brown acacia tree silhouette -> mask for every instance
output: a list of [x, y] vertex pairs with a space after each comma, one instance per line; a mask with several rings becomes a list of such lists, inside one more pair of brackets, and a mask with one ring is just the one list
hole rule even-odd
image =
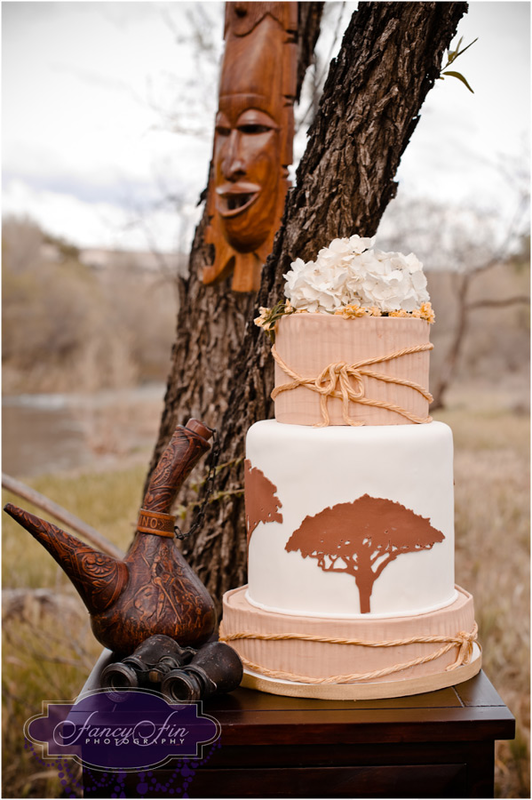
[[259, 523], [282, 522], [284, 517], [278, 510], [283, 506], [277, 495], [277, 488], [264, 474], [260, 469], [253, 467], [250, 461], [246, 458], [245, 463], [246, 522], [248, 543], [253, 532]]
[[359, 592], [361, 613], [370, 613], [370, 600], [374, 584], [385, 568], [401, 554], [431, 549], [435, 543], [443, 541], [444, 535], [432, 526], [429, 519], [416, 514], [399, 503], [384, 498], [374, 498], [366, 494], [353, 502], [339, 504], [327, 508], [313, 516], [307, 516], [285, 545], [286, 552], [299, 551], [303, 557], [316, 558], [321, 570], [347, 573], [354, 576]]

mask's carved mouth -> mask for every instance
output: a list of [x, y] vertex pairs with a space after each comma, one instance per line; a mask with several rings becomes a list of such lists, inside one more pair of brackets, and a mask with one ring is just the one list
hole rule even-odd
[[242, 194], [228, 195], [224, 198], [227, 205], [228, 210], [231, 211], [239, 209], [248, 204], [254, 196], [252, 193], [244, 193]]
[[217, 209], [221, 216], [227, 218], [233, 217], [242, 213], [254, 203], [257, 199], [261, 190], [260, 186], [254, 184], [241, 182], [243, 183], [225, 184], [216, 188], [217, 204]]

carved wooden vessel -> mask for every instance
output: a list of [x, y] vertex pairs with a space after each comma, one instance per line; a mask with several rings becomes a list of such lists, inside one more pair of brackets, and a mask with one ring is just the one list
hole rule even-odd
[[178, 426], [151, 479], [139, 516], [137, 531], [127, 556], [121, 561], [96, 550], [52, 524], [11, 504], [7, 504], [4, 510], [25, 528], [47, 549], [71, 580], [91, 615], [92, 630], [99, 642], [110, 649], [123, 655], [131, 654], [140, 643], [153, 634], [164, 634], [184, 645], [198, 646], [210, 638], [216, 623], [214, 604], [206, 589], [184, 559], [177, 546], [174, 531], [174, 519], [169, 512], [178, 490], [198, 460], [210, 447], [208, 440], [212, 435], [212, 430], [197, 420], [190, 420], [185, 427]]

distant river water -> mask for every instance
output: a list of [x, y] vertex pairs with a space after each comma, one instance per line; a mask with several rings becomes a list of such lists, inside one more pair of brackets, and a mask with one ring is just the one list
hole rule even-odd
[[127, 437], [129, 441], [123, 443], [125, 449], [146, 446], [154, 442], [163, 402], [164, 385], [151, 385], [129, 390], [100, 392], [91, 395], [47, 394], [7, 396], [2, 399], [2, 471], [14, 477], [34, 476], [44, 473], [62, 472], [92, 464], [98, 457], [94, 450], [94, 435], [95, 419], [116, 419], [115, 429], [120, 424], [120, 434]]

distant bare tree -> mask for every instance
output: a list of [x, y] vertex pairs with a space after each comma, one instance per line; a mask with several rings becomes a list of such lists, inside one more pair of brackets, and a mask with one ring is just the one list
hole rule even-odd
[[472, 300], [472, 290], [482, 276], [495, 267], [510, 260], [516, 237], [522, 229], [523, 218], [528, 210], [529, 198], [527, 193], [521, 198], [515, 217], [510, 223], [505, 237], [499, 245], [492, 247], [488, 254], [481, 248], [470, 247], [461, 250], [461, 258], [456, 265], [458, 269], [454, 272], [453, 289], [456, 312], [456, 319], [451, 339], [442, 365], [432, 388], [433, 400], [431, 410], [444, 408], [447, 393], [456, 375], [458, 363], [464, 346], [471, 319], [471, 311], [497, 309], [518, 305], [530, 305], [530, 295], [510, 295], [506, 293], [500, 297], [484, 297]]
[[471, 319], [471, 312], [483, 309], [500, 309], [516, 305], [530, 305], [530, 297], [522, 295], [497, 298], [486, 298], [478, 300], [471, 300], [471, 291], [474, 284], [481, 275], [501, 263], [502, 259], [495, 257], [464, 273], [455, 273], [455, 279], [453, 283], [454, 296], [457, 312], [457, 317], [450, 344], [446, 353], [444, 361], [432, 390], [433, 400], [430, 410], [434, 411], [445, 407], [445, 399], [455, 377], [460, 357], [463, 350]]
[[[500, 296], [476, 296], [483, 277], [491, 270], [503, 264], [510, 265], [515, 249], [528, 226], [529, 199], [528, 187], [523, 177], [514, 170], [508, 180], [515, 189], [516, 212], [510, 220], [503, 224], [500, 215], [472, 208], [458, 207], [429, 200], [402, 196], [391, 204], [380, 228], [378, 243], [384, 249], [407, 251], [413, 250], [423, 262], [430, 281], [431, 270], [448, 274], [453, 300], [453, 314], [452, 323], [446, 320], [450, 333], [445, 352], [431, 380], [431, 391], [434, 397], [431, 410], [444, 409], [447, 394], [454, 382], [465, 346], [473, 317], [471, 312], [501, 309], [530, 303], [529, 294], [514, 294], [506, 292]], [[437, 298], [434, 298], [437, 316]]]

